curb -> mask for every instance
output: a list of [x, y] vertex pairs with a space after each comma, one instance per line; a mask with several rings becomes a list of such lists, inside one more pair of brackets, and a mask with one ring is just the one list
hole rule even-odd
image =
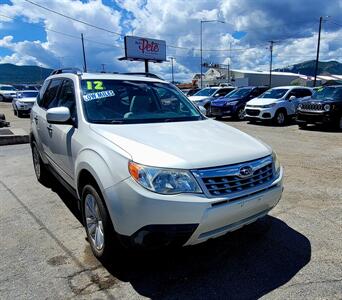
[[[5, 128], [8, 130], [2, 134], [1, 131], [3, 130], [0, 130], [0, 146], [6, 145], [10, 145], [19, 144], [29, 143], [29, 135], [22, 129], [13, 129]], [[9, 130], [12, 133], [8, 133]]]

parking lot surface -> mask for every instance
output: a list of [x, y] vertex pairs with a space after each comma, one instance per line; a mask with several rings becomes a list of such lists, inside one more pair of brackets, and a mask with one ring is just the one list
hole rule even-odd
[[[268, 299], [342, 299], [342, 133], [323, 131], [316, 129], [300, 130], [294, 125], [281, 128], [261, 125], [252, 125], [245, 122], [227, 122], [227, 123], [268, 143], [275, 149], [285, 169], [285, 190], [279, 205], [264, 219], [226, 236], [201, 245], [180, 249], [146, 253], [131, 253], [119, 256], [115, 254], [112, 264], [103, 266], [93, 257], [85, 237], [85, 232], [80, 222], [75, 199], [55, 181], [50, 189], [39, 184], [35, 178], [29, 145], [0, 146], [0, 234], [1, 238], [0, 257], [0, 299], [60, 299], [77, 297], [83, 299], [139, 299], [143, 298], [162, 299], [251, 299], [259, 298]], [[29, 119], [11, 118], [12, 125], [28, 129]]]

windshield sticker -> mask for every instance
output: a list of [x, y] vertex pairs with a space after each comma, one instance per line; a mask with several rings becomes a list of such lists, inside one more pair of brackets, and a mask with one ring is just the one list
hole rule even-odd
[[323, 87], [321, 87], [316, 90], [319, 92], [323, 91]]
[[87, 81], [87, 89], [90, 90], [104, 90], [103, 82], [101, 81]]
[[99, 92], [87, 94], [83, 96], [83, 98], [85, 102], [101, 99], [109, 97], [115, 96], [115, 94], [113, 90], [109, 90], [105, 91]]

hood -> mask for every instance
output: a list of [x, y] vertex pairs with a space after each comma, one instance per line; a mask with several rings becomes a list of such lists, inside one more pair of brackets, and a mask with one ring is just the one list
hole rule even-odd
[[309, 98], [311, 99], [306, 99], [301, 101], [300, 103], [303, 104], [320, 104], [324, 105], [325, 104], [329, 104], [337, 102], [338, 101], [333, 99], [327, 100], [315, 99]]
[[36, 101], [36, 97], [26, 97], [22, 98], [16, 98], [16, 100], [17, 100], [24, 103], [34, 103]]
[[132, 158], [135, 162], [150, 166], [185, 169], [194, 169], [220, 166], [238, 163], [257, 159], [271, 154], [270, 148], [254, 138], [234, 128], [220, 122], [209, 119], [199, 121], [159, 123], [114, 125], [107, 125], [91, 124], [90, 128], [97, 133], [126, 151]]
[[269, 98], [255, 98], [247, 102], [247, 105], [267, 105], [272, 104], [280, 100], [281, 99]]
[[242, 100], [241, 99], [240, 97], [227, 98], [221, 97], [211, 102], [211, 105], [216, 106], [221, 106], [225, 105], [225, 104], [230, 102]]
[[203, 100], [207, 98], [209, 98], [209, 96], [191, 96], [187, 98], [191, 99], [190, 100], [195, 102], [198, 101]]

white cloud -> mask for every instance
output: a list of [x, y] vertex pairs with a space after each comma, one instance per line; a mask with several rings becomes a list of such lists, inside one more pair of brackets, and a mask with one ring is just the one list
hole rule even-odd
[[[137, 35], [165, 39], [168, 45], [174, 45], [188, 49], [167, 48], [167, 55], [176, 57], [175, 71], [176, 80], [190, 79], [193, 73], [200, 70], [199, 48], [200, 44], [200, 20], [218, 19], [226, 22], [225, 24], [215, 23], [205, 23], [203, 27], [203, 49], [229, 49], [229, 43], [232, 43], [232, 68], [267, 69], [269, 59], [268, 40], [273, 39], [280, 41], [274, 46], [275, 67], [315, 58], [317, 38], [317, 15], [334, 15], [341, 7], [342, 1], [331, 1], [322, 6], [319, 0], [308, 1], [288, 0], [284, 1], [220, 0], [204, 1], [162, 0], [121, 0], [113, 1], [113, 7], [106, 6], [99, 0], [81, 1], [35, 0], [35, 2], [72, 17], [118, 33]], [[92, 70], [100, 70], [102, 63], [106, 64], [106, 69], [113, 71], [143, 71], [143, 63], [120, 62], [116, 59], [124, 54], [122, 37], [92, 28], [83, 24], [77, 23], [47, 11], [21, 0], [12, 0], [12, 5], [0, 4], [0, 14], [27, 21], [26, 31], [29, 35], [29, 26], [39, 26], [43, 23], [46, 30], [46, 41], [29, 41], [30, 37], [20, 41], [6, 33], [6, 25], [0, 28], [3, 37], [0, 41], [0, 45], [13, 53], [0, 57], [0, 62], [10, 62], [18, 64], [40, 64], [54, 68], [60, 65], [82, 67], [82, 58], [80, 34], [84, 32], [88, 67]], [[323, 24], [321, 51], [321, 59], [342, 59], [342, 28], [327, 22]], [[229, 51], [203, 52], [204, 61], [221, 63], [228, 62]], [[151, 71], [170, 79], [170, 62], [161, 64], [151, 64]], [[233, 38], [233, 31], [244, 31], [248, 34], [240, 40]], [[57, 31], [77, 37], [67, 37], [53, 31]], [[11, 22], [14, 27], [16, 22], [5, 18], [4, 22]], [[234, 51], [245, 47], [245, 51]]]

